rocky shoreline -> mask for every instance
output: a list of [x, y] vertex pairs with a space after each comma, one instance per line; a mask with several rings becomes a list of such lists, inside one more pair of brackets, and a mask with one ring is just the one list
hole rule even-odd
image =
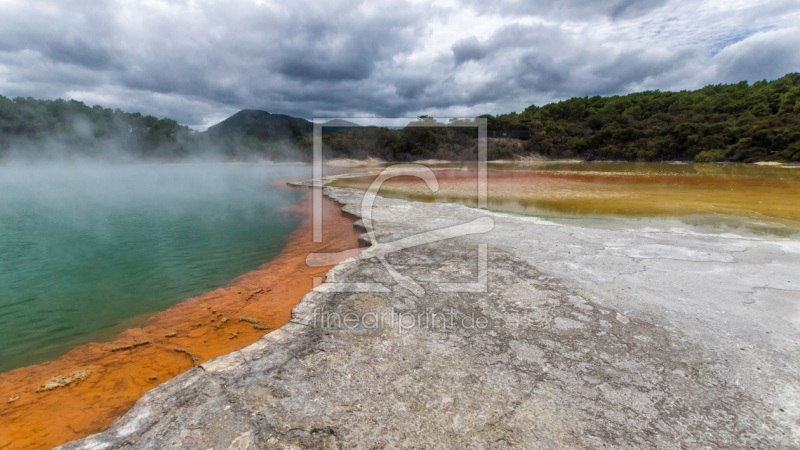
[[[317, 448], [356, 447], [624, 447], [793, 447], [800, 444], [799, 313], [800, 241], [699, 234], [684, 230], [612, 230], [566, 225], [540, 219], [494, 213], [453, 204], [416, 203], [379, 197], [372, 212], [378, 244], [328, 271], [326, 282], [307, 294], [295, 308], [290, 322], [244, 349], [211, 360], [147, 392], [130, 411], [103, 432], [62, 446], [66, 449], [168, 447], [235, 449], [297, 446]], [[395, 250], [389, 243], [487, 218], [492, 219], [493, 230]], [[325, 188], [325, 194], [342, 205], [344, 213], [361, 216], [362, 191]], [[453, 292], [448, 283], [481, 283], [481, 247], [486, 248], [486, 292]], [[419, 296], [393, 278], [377, 256], [425, 291]], [[341, 283], [357, 283], [371, 292], [352, 292], [355, 286]]]
[[259, 267], [241, 275], [227, 285], [181, 302], [140, 321], [108, 342], [87, 343], [55, 360], [2, 373], [0, 377], [0, 446], [3, 450], [48, 448], [103, 431], [132, 407], [144, 393], [203, 362], [245, 347], [257, 341], [271, 330], [276, 330], [291, 319], [291, 310], [312, 289], [314, 277], [323, 277], [330, 267], [306, 267], [304, 263], [308, 252], [342, 250], [356, 246], [360, 233], [353, 229], [353, 219], [341, 215], [341, 207], [326, 198], [322, 208], [326, 226], [326, 243], [318, 244], [308, 238], [312, 233], [311, 208], [311, 192], [305, 192], [304, 199], [289, 210], [304, 217], [291, 234], [280, 253]]

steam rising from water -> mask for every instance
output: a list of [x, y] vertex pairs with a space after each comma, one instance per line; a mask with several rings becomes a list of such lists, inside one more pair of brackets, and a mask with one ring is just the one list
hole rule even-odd
[[277, 255], [299, 218], [279, 211], [296, 202], [302, 193], [272, 186], [278, 179], [310, 177], [309, 167], [230, 164], [81, 164], [16, 164], [0, 166], [0, 346], [0, 371], [51, 359], [80, 344], [113, 336], [117, 332], [136, 324], [129, 320], [161, 310], [189, 297], [216, 288]]

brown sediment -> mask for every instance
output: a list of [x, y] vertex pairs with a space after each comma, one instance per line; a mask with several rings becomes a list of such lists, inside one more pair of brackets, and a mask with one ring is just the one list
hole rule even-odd
[[[231, 282], [228, 286], [185, 301], [151, 317], [140, 327], [125, 331], [111, 342], [89, 344], [76, 348], [57, 360], [0, 374], [0, 398], [10, 399], [0, 405], [0, 448], [17, 449], [49, 448], [102, 430], [129, 409], [144, 392], [211, 358], [232, 352], [255, 342], [269, 330], [277, 329], [290, 319], [291, 310], [312, 287], [314, 277], [323, 277], [330, 267], [308, 267], [304, 262], [310, 252], [335, 252], [357, 247], [358, 232], [353, 229], [353, 220], [342, 215], [339, 206], [326, 198], [323, 205], [324, 243], [312, 243], [311, 198], [308, 193], [302, 202], [291, 209], [306, 216], [290, 237], [283, 251], [271, 261]], [[37, 393], [37, 389], [54, 379], [58, 388]], [[217, 311], [226, 318], [216, 322]], [[225, 320], [230, 317], [241, 317], [241, 321]], [[72, 380], [67, 384], [58, 383], [65, 378]]]

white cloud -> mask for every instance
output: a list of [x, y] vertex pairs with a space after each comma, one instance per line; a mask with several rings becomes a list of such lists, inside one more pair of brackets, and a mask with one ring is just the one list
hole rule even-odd
[[201, 0], [164, 0], [66, 3], [53, 0], [23, 2], [6, 0], [0, 4], [0, 93], [9, 96], [68, 97], [121, 109], [174, 118], [199, 129], [239, 109], [254, 108], [306, 117], [358, 115], [471, 115], [519, 111], [530, 105], [581, 95], [624, 93], [644, 89], [693, 89], [709, 83], [772, 78], [800, 69], [797, 46], [800, 4], [791, 0], [743, 1], [614, 0], [607, 2], [580, 0], [515, 2], [396, 0], [389, 2], [324, 2], [301, 0], [290, 2], [239, 0], [223, 3]]
[[767, 31], [754, 34], [721, 50], [712, 60], [717, 70], [717, 78], [722, 82], [733, 82], [744, 79], [752, 81], [763, 79], [774, 79], [787, 73], [800, 70], [800, 27]]

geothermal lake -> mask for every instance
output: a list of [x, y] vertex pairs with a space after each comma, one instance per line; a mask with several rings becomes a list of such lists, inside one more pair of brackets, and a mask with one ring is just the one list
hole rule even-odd
[[148, 316], [186, 299], [224, 285], [237, 276], [255, 268], [277, 255], [302, 217], [281, 211], [298, 201], [303, 192], [274, 185], [278, 180], [310, 177], [310, 167], [224, 164], [138, 164], [130, 165], [64, 165], [0, 166], [0, 372], [53, 359], [86, 342], [108, 340], [122, 330], [141, 324]]
[[[231, 164], [134, 164], [130, 165], [0, 166], [0, 372], [53, 359], [86, 342], [109, 340], [122, 330], [140, 325], [148, 316], [196, 295], [218, 288], [277, 255], [301, 217], [281, 211], [299, 200], [304, 191], [281, 188], [278, 180], [311, 178], [310, 167]], [[686, 227], [712, 233], [729, 232], [796, 238], [800, 235], [800, 168], [742, 166], [598, 163], [489, 164], [489, 209], [534, 215], [578, 225], [627, 228], [637, 222], [642, 227]], [[418, 201], [450, 201], [475, 206], [476, 178], [474, 167], [451, 164], [436, 169], [441, 188], [435, 195], [416, 177], [395, 178], [384, 184], [381, 194]], [[334, 185], [365, 189], [373, 179], [372, 175], [337, 180]]]
[[[637, 163], [532, 162], [528, 163], [488, 163], [488, 209], [537, 216], [578, 225], [618, 228], [659, 228], [688, 227], [696, 231], [713, 233], [730, 232], [752, 235], [784, 237], [800, 237], [800, 167], [784, 167], [741, 165]], [[386, 196], [426, 202], [457, 202], [472, 206], [477, 206], [477, 176], [475, 166], [450, 163], [433, 166], [440, 189], [434, 193], [418, 177], [408, 176], [393, 178], [383, 184], [379, 192]], [[374, 179], [373, 174], [334, 180], [333, 186], [366, 189]]]

